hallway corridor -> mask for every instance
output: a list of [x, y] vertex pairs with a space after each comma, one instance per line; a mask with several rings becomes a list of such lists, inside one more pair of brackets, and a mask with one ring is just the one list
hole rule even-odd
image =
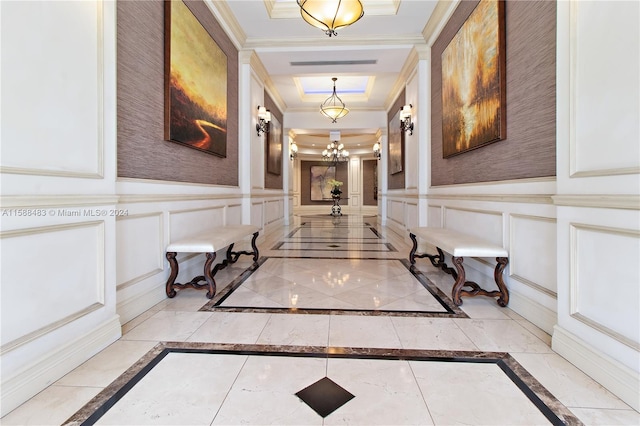
[[[248, 255], [216, 275], [217, 295], [209, 301], [203, 291], [186, 289], [122, 326], [122, 338], [0, 420], [2, 425], [87, 424], [137, 425], [141, 424], [208, 425], [246, 424], [251, 425], [405, 425], [437, 425], [640, 424], [640, 415], [550, 349], [551, 337], [508, 308], [501, 308], [490, 297], [465, 298], [459, 308], [449, 300], [453, 279], [420, 258], [413, 269], [408, 262], [409, 239], [376, 224], [376, 217], [295, 216], [295, 223], [263, 236], [257, 241], [261, 256], [257, 269]], [[295, 394], [326, 377], [346, 391], [344, 400], [325, 387], [304, 402]]]

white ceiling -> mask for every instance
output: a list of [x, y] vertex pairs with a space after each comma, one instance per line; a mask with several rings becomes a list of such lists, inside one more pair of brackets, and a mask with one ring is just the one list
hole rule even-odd
[[[365, 15], [351, 26], [340, 29], [336, 37], [329, 37], [320, 30], [306, 23], [301, 17], [295, 0], [213, 0], [217, 10], [227, 10], [226, 20], [231, 13], [236, 20], [235, 35], [242, 48], [254, 50], [269, 75], [271, 90], [275, 90], [286, 112], [318, 111], [320, 103], [330, 94], [305, 95], [301, 89], [302, 85], [296, 80], [302, 77], [310, 77], [320, 80], [308, 84], [332, 90], [332, 77], [337, 77], [336, 88], [339, 95], [351, 111], [386, 111], [395, 93], [402, 68], [415, 44], [425, 44], [423, 32], [438, 0], [362, 0]], [[350, 90], [347, 77], [366, 76], [370, 81], [365, 94], [341, 93], [341, 90]], [[298, 134], [327, 134], [332, 128], [328, 118], [326, 129], [293, 129]], [[375, 129], [342, 129], [342, 135], [357, 135], [367, 131], [375, 132]], [[292, 65], [297, 62], [328, 62], [324, 64]], [[305, 144], [304, 137], [295, 141]], [[342, 139], [348, 143], [350, 138]]]

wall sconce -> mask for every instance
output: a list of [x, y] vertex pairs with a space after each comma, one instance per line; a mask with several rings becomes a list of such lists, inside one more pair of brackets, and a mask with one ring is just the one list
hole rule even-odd
[[412, 105], [408, 104], [403, 106], [400, 113], [400, 126], [402, 130], [406, 132], [408, 131], [411, 136], [413, 133], [414, 125], [411, 120], [411, 113]]
[[298, 150], [297, 144], [295, 142], [291, 142], [289, 147], [290, 155], [290, 160], [294, 160], [297, 156]]
[[373, 149], [374, 155], [377, 160], [380, 160], [381, 156], [381, 147], [379, 142], [376, 142], [373, 147]]
[[271, 115], [270, 111], [265, 108], [267, 107], [262, 106], [258, 106], [258, 122], [256, 126], [257, 135], [260, 136], [269, 130], [269, 123], [271, 120]]

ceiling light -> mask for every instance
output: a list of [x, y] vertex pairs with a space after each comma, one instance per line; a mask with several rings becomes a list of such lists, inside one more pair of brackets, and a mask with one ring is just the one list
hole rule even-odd
[[302, 18], [311, 25], [321, 29], [329, 36], [337, 35], [335, 30], [352, 24], [357, 21], [364, 15], [363, 6], [359, 0], [297, 0]]
[[321, 105], [320, 109], [321, 113], [332, 120], [332, 123], [336, 123], [338, 119], [343, 117], [347, 115], [349, 111], [342, 100], [337, 96], [335, 84], [337, 78], [332, 78], [333, 82], [333, 92], [331, 96], [324, 101]]

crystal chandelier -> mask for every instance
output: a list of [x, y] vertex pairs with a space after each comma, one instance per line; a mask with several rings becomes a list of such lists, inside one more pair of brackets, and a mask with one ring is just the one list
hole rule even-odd
[[324, 101], [321, 105], [320, 109], [321, 113], [332, 120], [332, 123], [336, 123], [338, 119], [343, 117], [347, 115], [349, 111], [346, 107], [344, 103], [339, 96], [337, 96], [335, 83], [337, 80], [336, 76], [332, 78], [333, 84], [333, 92], [331, 96]]
[[337, 35], [335, 30], [352, 24], [360, 19], [364, 14], [363, 6], [359, 0], [297, 0], [302, 18], [311, 25], [321, 29], [330, 37]]
[[339, 143], [340, 139], [340, 132], [330, 132], [330, 138], [331, 142], [327, 145], [327, 149], [323, 150], [322, 155], [322, 160], [328, 162], [335, 164], [344, 162], [348, 161], [349, 153], [348, 151], [344, 149], [344, 145], [341, 143]]

